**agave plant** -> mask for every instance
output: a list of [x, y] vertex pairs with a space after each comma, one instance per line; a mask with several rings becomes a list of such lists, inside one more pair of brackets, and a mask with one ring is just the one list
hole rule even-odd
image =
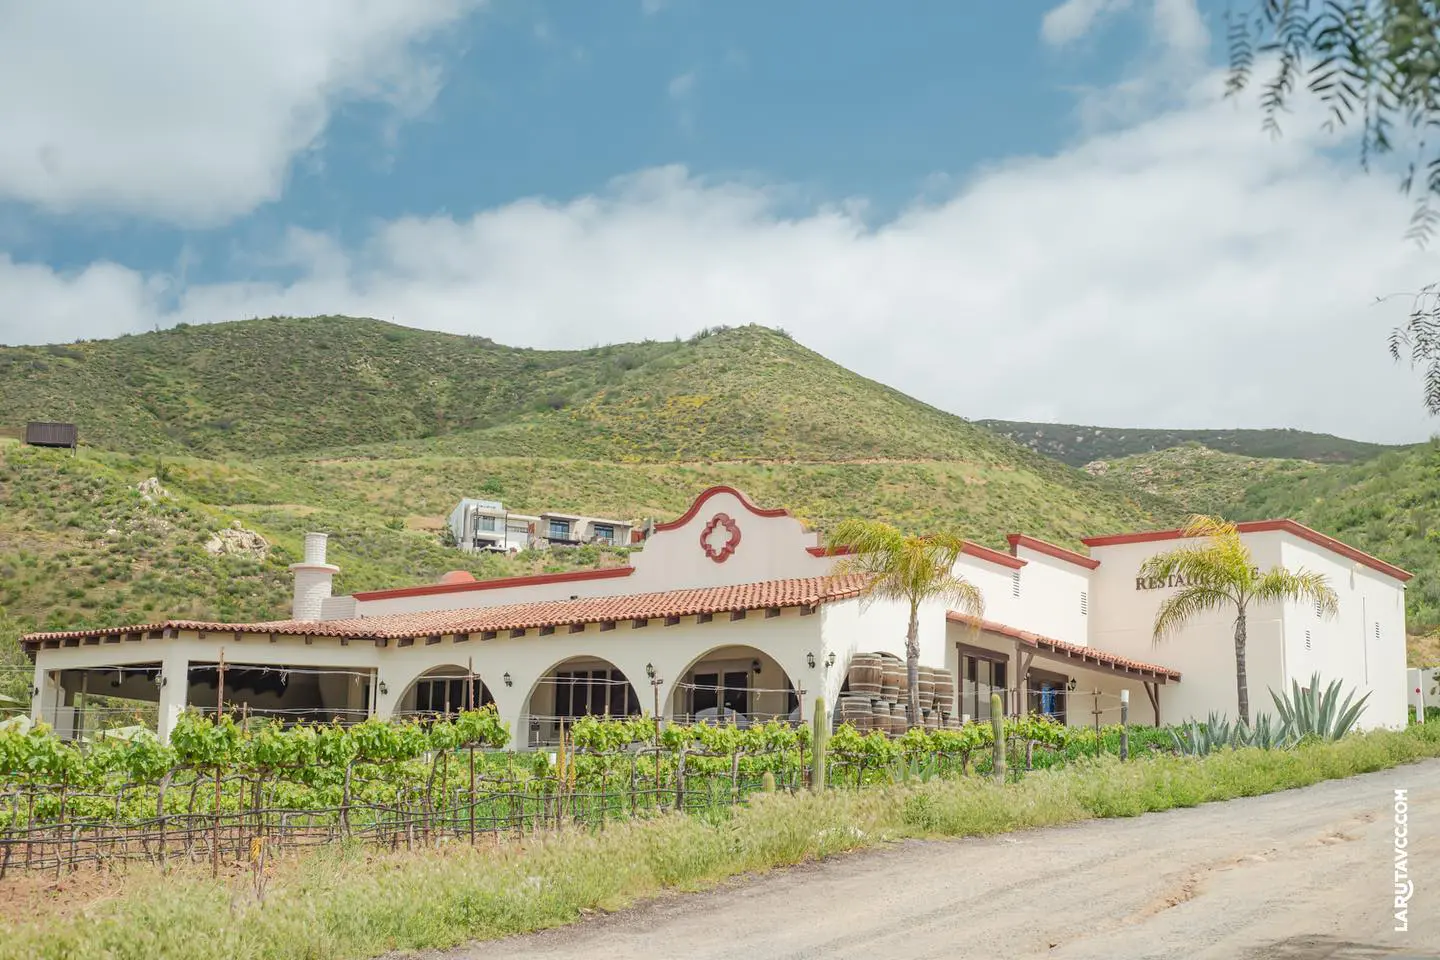
[[1175, 747], [1180, 754], [1187, 756], [1206, 756], [1222, 747], [1230, 745], [1231, 733], [1231, 725], [1227, 719], [1212, 712], [1204, 723], [1193, 719], [1170, 732]]
[[1353, 703], [1356, 690], [1352, 689], [1341, 702], [1341, 682], [1337, 679], [1321, 690], [1319, 673], [1314, 673], [1308, 687], [1302, 688], [1298, 682], [1293, 680], [1291, 693], [1283, 697], [1271, 690], [1271, 695], [1285, 728], [1293, 739], [1317, 738], [1324, 740], [1338, 740], [1351, 731], [1364, 709], [1369, 692]]
[[1253, 726], [1237, 724], [1233, 744], [1238, 747], [1246, 746], [1269, 750], [1281, 748], [1288, 746], [1292, 738], [1287, 725], [1281, 721], [1278, 725], [1270, 714], [1262, 713], [1257, 716]]

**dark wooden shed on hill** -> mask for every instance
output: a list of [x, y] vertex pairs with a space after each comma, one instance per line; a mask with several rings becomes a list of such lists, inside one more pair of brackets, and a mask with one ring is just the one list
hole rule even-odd
[[30, 422], [26, 424], [25, 441], [27, 445], [76, 449], [78, 445], [78, 427], [71, 423], [49, 422]]

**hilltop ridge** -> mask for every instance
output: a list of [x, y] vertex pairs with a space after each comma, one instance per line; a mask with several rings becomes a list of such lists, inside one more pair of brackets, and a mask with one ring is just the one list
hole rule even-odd
[[1150, 453], [1195, 444], [1217, 451], [1251, 457], [1306, 460], [1324, 463], [1342, 463], [1362, 461], [1407, 446], [1379, 444], [1287, 428], [1265, 429], [1168, 429], [1104, 427], [1088, 425], [982, 419], [974, 422], [1034, 451], [1080, 468], [1091, 462]]

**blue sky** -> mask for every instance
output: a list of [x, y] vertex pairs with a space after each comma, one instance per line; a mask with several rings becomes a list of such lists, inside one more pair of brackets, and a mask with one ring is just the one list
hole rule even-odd
[[[792, 2], [427, 0], [390, 4], [319, 0], [299, 8], [268, 0], [216, 13], [175, 0], [146, 0], [115, 16], [77, 0], [0, 7], [0, 145], [0, 342], [42, 342], [276, 313], [356, 313], [540, 347], [686, 334], [712, 323], [768, 322], [862, 372], [962, 414], [1158, 426], [1298, 426], [1399, 441], [1429, 435], [1413, 378], [1382, 355], [1396, 306], [1371, 308], [1374, 293], [1415, 287], [1435, 264], [1401, 240], [1406, 209], [1390, 182], [1360, 176], [1302, 108], [1283, 143], [1267, 142], [1252, 106], [1218, 100], [1224, 3], [1160, 0], [909, 4]], [[1320, 266], [1329, 248], [1357, 234], [1373, 253], [1341, 277]], [[1363, 384], [1370, 399], [1346, 403], [1323, 385], [1340, 377]], [[1176, 360], [1195, 389], [1182, 393], [1162, 367]], [[1327, 336], [1293, 349], [1296, 332], [1319, 322]]]
[[881, 3], [735, 2], [608, 0], [595, 3], [494, 0], [415, 46], [443, 67], [444, 81], [426, 110], [395, 133], [390, 110], [374, 104], [350, 103], [337, 108], [314, 148], [291, 165], [282, 196], [223, 224], [195, 230], [133, 212], [118, 216], [55, 216], [23, 204], [10, 205], [6, 218], [23, 226], [11, 254], [71, 269], [105, 257], [142, 270], [169, 269], [189, 254], [191, 281], [231, 275], [227, 251], [269, 244], [293, 226], [359, 239], [373, 220], [414, 215], [466, 215], [524, 197], [570, 198], [603, 189], [609, 180], [636, 170], [678, 162], [698, 175], [784, 182], [801, 205], [864, 196], [874, 218], [890, 216], [915, 196], [999, 158], [1052, 151], [1076, 135], [1075, 87], [1111, 82], [1140, 39], [1139, 23], [1123, 20], [1103, 36], [1060, 52], [1046, 47], [1037, 34], [1042, 4], [922, 2], [905, 18]]

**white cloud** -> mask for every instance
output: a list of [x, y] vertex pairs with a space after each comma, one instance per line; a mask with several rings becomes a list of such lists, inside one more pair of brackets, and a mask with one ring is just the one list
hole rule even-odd
[[888, 223], [866, 225], [860, 201], [823, 206], [792, 216], [796, 196], [782, 185], [705, 181], [677, 168], [651, 169], [618, 181], [606, 192], [565, 202], [527, 199], [463, 218], [410, 218], [381, 224], [358, 250], [323, 234], [295, 231], [268, 258], [299, 276], [292, 283], [244, 282], [190, 285], [102, 263], [74, 275], [0, 260], [0, 341], [52, 341], [259, 315], [347, 313], [490, 337], [507, 344], [560, 347], [689, 333], [707, 325], [755, 322], [787, 328], [802, 342], [854, 369], [965, 416], [1175, 427], [1291, 426], [1390, 441], [1421, 439], [1437, 426], [1422, 413], [1418, 377], [1389, 361], [1384, 340], [1406, 304], [1373, 305], [1374, 297], [1436, 279], [1436, 259], [1402, 240], [1409, 206], [1386, 175], [1367, 176], [1327, 154], [1332, 145], [1303, 105], [1278, 143], [1264, 134], [1254, 107], [1219, 100], [1220, 78], [1212, 74], [1178, 107], [1144, 122], [1089, 138], [1051, 157], [1014, 160], [946, 189], [941, 183]]
[[383, 103], [400, 119], [425, 110], [439, 88], [439, 70], [417, 46], [473, 8], [479, 0], [409, 0], [403, 4], [364, 0], [253, 0], [241, 5], [158, 0], [95, 4], [74, 0], [49, 0], [43, 3], [0, 3], [0, 197], [31, 203], [56, 212], [112, 211], [190, 225], [218, 224], [279, 196], [294, 158], [317, 146], [336, 105], [357, 100]]
[[692, 70], [671, 78], [667, 86], [667, 93], [671, 100], [679, 101], [688, 98], [694, 89], [696, 78], [696, 72]]
[[1050, 46], [1062, 47], [1077, 41], [1088, 35], [1102, 17], [1130, 7], [1132, 0], [1066, 0], [1045, 14], [1041, 23], [1041, 37]]

